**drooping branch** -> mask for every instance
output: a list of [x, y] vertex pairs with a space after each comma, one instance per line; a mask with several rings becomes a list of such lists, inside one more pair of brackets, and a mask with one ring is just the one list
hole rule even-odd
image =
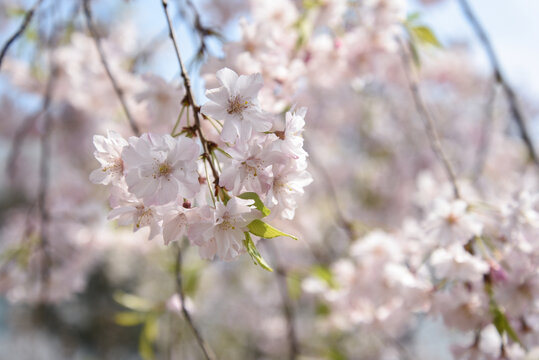
[[215, 360], [216, 358], [214, 354], [196, 326], [185, 304], [185, 296], [183, 288], [183, 282], [181, 270], [182, 266], [182, 252], [180, 246], [178, 246], [178, 251], [175, 272], [177, 292], [180, 299], [180, 304], [182, 313], [188, 325], [191, 329], [196, 338], [197, 342], [203, 353], [206, 360]]
[[476, 182], [479, 178], [484, 169], [490, 148], [493, 136], [494, 120], [494, 110], [497, 92], [497, 88], [493, 86], [489, 86], [489, 92], [485, 106], [485, 117], [481, 129], [481, 135], [477, 152], [477, 155], [472, 175], [473, 182]]
[[29, 25], [35, 13], [39, 7], [43, 0], [37, 0], [34, 4], [26, 13], [24, 17], [23, 21], [19, 27], [12, 36], [11, 35], [3, 46], [0, 52], [0, 68], [1, 70], [2, 63], [5, 56], [10, 47], [16, 40], [20, 36], [21, 36]]
[[433, 117], [426, 105], [421, 95], [417, 80], [415, 79], [411, 62], [410, 54], [401, 41], [399, 41], [404, 69], [405, 76], [412, 94], [416, 109], [423, 122], [431, 148], [442, 164], [448, 178], [452, 186], [455, 199], [456, 198], [460, 198], [460, 193], [453, 167], [443, 149], [435, 124]]
[[206, 42], [208, 37], [214, 37], [222, 40], [221, 34], [215, 29], [207, 26], [203, 24], [200, 14], [191, 0], [185, 0], [187, 7], [189, 7], [194, 17], [193, 25], [194, 29], [200, 40], [196, 55], [196, 59], [201, 60], [203, 59], [206, 53], [208, 48]]
[[465, 16], [478, 37], [486, 53], [492, 68], [493, 68], [495, 80], [500, 84], [507, 98], [512, 116], [515, 120], [520, 132], [520, 134], [528, 150], [529, 155], [535, 164], [539, 166], [539, 159], [526, 125], [526, 121], [523, 112], [518, 103], [515, 92], [508, 82], [504, 75], [498, 58], [494, 50], [491, 42], [486, 32], [478, 20], [475, 14], [466, 0], [459, 0], [460, 6]]
[[41, 136], [40, 147], [41, 152], [40, 157], [40, 176], [38, 192], [38, 206], [40, 217], [40, 249], [43, 255], [43, 259], [41, 271], [41, 277], [42, 291], [46, 290], [50, 275], [50, 267], [52, 263], [49, 250], [48, 227], [50, 216], [47, 206], [47, 196], [49, 184], [50, 172], [50, 165], [51, 155], [50, 142], [52, 123], [48, 109], [51, 101], [54, 85], [58, 70], [51, 59], [51, 72], [46, 86], [45, 95], [42, 111], [44, 118], [44, 122]]
[[[195, 122], [195, 130], [198, 135], [203, 147], [203, 160], [209, 162], [214, 178], [216, 190], [219, 182], [219, 175], [211, 159], [209, 146], [202, 132], [200, 125], [200, 108], [197, 104], [193, 94], [189, 77], [185, 69], [177, 43], [171, 19], [168, 10], [168, 4], [166, 0], [162, 0], [162, 5], [166, 19], [170, 38], [173, 44], [179, 65], [181, 74], [186, 92], [185, 99], [193, 111]], [[183, 291], [181, 269], [182, 260], [181, 249], [179, 249], [178, 254], [176, 271], [177, 289], [181, 303], [182, 312], [188, 324], [192, 330], [196, 338], [197, 342], [203, 353], [206, 360], [213, 360], [216, 358], [214, 354], [207, 343], [203, 338], [200, 332], [195, 325], [190, 314], [185, 305], [185, 297]]]
[[[309, 153], [309, 161], [318, 171], [325, 181], [326, 189], [329, 190], [331, 196], [329, 197], [333, 204], [333, 212], [336, 224], [343, 229], [346, 233], [350, 241], [355, 240], [355, 235], [354, 228], [352, 222], [347, 219], [342, 210], [339, 202], [336, 188], [330, 175], [325, 167], [317, 158], [315, 152], [311, 150]], [[306, 147], [310, 148], [310, 143], [304, 135], [304, 139]]]
[[296, 360], [300, 354], [300, 348], [295, 323], [295, 316], [293, 303], [288, 290], [287, 277], [287, 271], [281, 264], [278, 258], [277, 250], [275, 249], [271, 240], [267, 240], [266, 243], [267, 247], [272, 254], [273, 263], [275, 264], [275, 272], [277, 279], [279, 291], [281, 296], [282, 306], [282, 311], [286, 321], [287, 329], [287, 338], [289, 347], [288, 356], [288, 360]]
[[94, 41], [99, 54], [100, 59], [108, 77], [120, 102], [128, 120], [133, 133], [138, 136], [140, 135], [140, 131], [130, 111], [124, 96], [124, 92], [111, 72], [109, 64], [104, 52], [99, 35], [94, 25], [91, 9], [89, 2], [91, 0], [83, 0], [83, 7], [88, 29]]
[[168, 10], [168, 0], [162, 0], [162, 5], [166, 19], [169, 31], [169, 35], [174, 47], [175, 53], [179, 64], [181, 76], [183, 80], [186, 93], [186, 99], [193, 111], [195, 122], [195, 130], [199, 137], [203, 147], [204, 152], [203, 157], [209, 164], [214, 178], [216, 193], [219, 185], [219, 174], [211, 158], [211, 150], [209, 145], [202, 132], [200, 124], [200, 106], [198, 106], [193, 93], [190, 80], [185, 68], [180, 52], [171, 19]]

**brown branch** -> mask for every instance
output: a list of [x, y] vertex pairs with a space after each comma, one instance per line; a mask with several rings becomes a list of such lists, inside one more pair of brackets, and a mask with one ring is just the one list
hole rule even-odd
[[208, 162], [212, 171], [216, 192], [218, 192], [219, 180], [219, 174], [210, 156], [211, 150], [209, 145], [202, 132], [200, 124], [200, 106], [198, 106], [194, 97], [191, 86], [190, 79], [185, 69], [178, 46], [170, 15], [168, 11], [168, 0], [162, 0], [162, 5], [167, 22], [170, 37], [174, 47], [175, 52], [180, 68], [180, 70], [186, 92], [186, 99], [193, 111], [195, 122], [196, 133], [198, 134], [202, 144], [204, 152], [203, 156], [204, 160]]
[[185, 296], [183, 288], [183, 281], [181, 273], [182, 261], [182, 254], [180, 246], [178, 246], [178, 252], [175, 271], [177, 290], [180, 300], [181, 310], [183, 315], [185, 319], [195, 336], [197, 342], [203, 353], [206, 360], [212, 360], [216, 359], [208, 344], [204, 340], [200, 332], [194, 323], [190, 313], [187, 309], [185, 303]]
[[295, 318], [293, 303], [288, 290], [287, 277], [287, 271], [281, 264], [279, 260], [277, 251], [270, 240], [264, 243], [267, 244], [267, 248], [272, 254], [272, 258], [275, 265], [275, 272], [282, 301], [282, 311], [286, 321], [287, 327], [287, 336], [289, 348], [288, 355], [288, 360], [296, 360], [300, 354], [300, 347], [294, 320]]
[[83, 0], [83, 4], [84, 12], [88, 29], [94, 41], [99, 54], [100, 59], [108, 77], [120, 102], [128, 120], [133, 133], [138, 136], [140, 135], [139, 129], [130, 111], [124, 96], [124, 93], [122, 89], [119, 85], [112, 73], [103, 49], [100, 38], [96, 29], [93, 23], [93, 19], [91, 10], [89, 0]]
[[[329, 198], [330, 198], [333, 204], [334, 212], [334, 218], [336, 225], [342, 228], [346, 233], [348, 237], [351, 241], [355, 240], [355, 235], [353, 223], [346, 218], [340, 206], [336, 189], [331, 177], [328, 171], [320, 161], [319, 162], [316, 155], [314, 151], [309, 151], [309, 162], [318, 170], [319, 174], [323, 177], [330, 194]], [[304, 135], [304, 139], [306, 148], [310, 148], [310, 143]]]
[[34, 126], [36, 121], [42, 116], [44, 111], [48, 108], [48, 101], [47, 97], [44, 97], [41, 108], [38, 112], [27, 117], [24, 121], [18, 128], [14, 136], [10, 152], [8, 156], [7, 164], [6, 168], [9, 175], [10, 182], [13, 183], [15, 179], [16, 168], [16, 164], [22, 145], [27, 134], [31, 131]]
[[38, 206], [40, 217], [40, 248], [43, 254], [43, 260], [41, 272], [42, 286], [42, 291], [46, 291], [50, 275], [50, 268], [52, 261], [48, 247], [48, 224], [50, 220], [50, 215], [47, 208], [47, 198], [50, 176], [50, 161], [51, 157], [50, 140], [50, 136], [52, 125], [51, 119], [48, 110], [51, 101], [55, 80], [57, 76], [58, 70], [51, 60], [51, 73], [46, 87], [44, 103], [42, 111], [44, 115], [44, 122], [41, 136], [40, 177], [38, 192]]
[[36, 11], [42, 2], [44, 0], [37, 0], [34, 4], [26, 13], [24, 17], [23, 21], [20, 26], [10, 38], [6, 42], [2, 48], [0, 52], [0, 68], [1, 70], [2, 63], [5, 56], [11, 45], [15, 42], [18, 37], [22, 35], [30, 23]]
[[[195, 60], [202, 60], [206, 54], [208, 47], [206, 43], [208, 37], [214, 37], [218, 39], [223, 40], [223, 36], [214, 28], [203, 25], [202, 20], [200, 14], [191, 0], [185, 0], [186, 5], [190, 8], [192, 13], [194, 17], [193, 26], [195, 31], [199, 38], [200, 42], [196, 54], [197, 54]], [[187, 17], [181, 6], [180, 8], [180, 13], [182, 13], [185, 18]]]
[[400, 40], [402, 58], [405, 76], [412, 94], [416, 109], [420, 116], [423, 122], [431, 148], [442, 164], [448, 178], [452, 185], [455, 198], [460, 198], [460, 193], [456, 178], [455, 173], [451, 164], [443, 149], [432, 115], [429, 111], [421, 95], [417, 80], [413, 77], [412, 67], [410, 59], [410, 55]]
[[522, 111], [519, 105], [513, 88], [510, 86], [501, 69], [500, 63], [491, 43], [490, 39], [466, 0], [459, 0], [460, 7], [482, 44], [494, 72], [494, 76], [496, 80], [502, 87], [508, 100], [511, 113], [516, 122], [520, 132], [520, 134], [528, 150], [529, 155], [535, 164], [539, 166], [539, 158], [535, 150], [533, 143], [526, 126], [526, 121]]
[[491, 145], [493, 133], [494, 121], [494, 110], [496, 99], [496, 92], [497, 88], [493, 86], [489, 86], [489, 92], [487, 100], [485, 104], [485, 118], [482, 125], [481, 131], [481, 135], [477, 152], [477, 156], [474, 167], [472, 177], [473, 181], [476, 182], [480, 177], [484, 169]]

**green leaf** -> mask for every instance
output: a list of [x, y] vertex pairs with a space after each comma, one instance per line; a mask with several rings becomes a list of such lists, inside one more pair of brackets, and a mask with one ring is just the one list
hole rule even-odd
[[329, 306], [325, 303], [321, 302], [318, 302], [316, 305], [315, 312], [317, 316], [324, 317], [328, 316], [331, 312], [331, 310]]
[[298, 277], [288, 276], [286, 279], [289, 294], [290, 298], [297, 301], [301, 297], [302, 291], [301, 285], [301, 281]]
[[348, 358], [347, 357], [338, 346], [335, 346], [327, 350], [326, 355], [327, 359], [330, 360], [345, 360]]
[[269, 215], [271, 211], [267, 208], [256, 193], [252, 192], [246, 192], [244, 193], [239, 195], [238, 197], [245, 200], [254, 200], [254, 207], [261, 212], [264, 216], [268, 216]]
[[118, 291], [113, 294], [113, 297], [115, 301], [127, 308], [141, 312], [147, 312], [154, 309], [154, 304], [148, 300], [138, 296]]
[[256, 264], [260, 265], [262, 268], [268, 271], [273, 272], [273, 270], [266, 262], [262, 257], [248, 232], [245, 232], [245, 234], [244, 245], [248, 253]]
[[414, 12], [410, 14], [409, 14], [406, 19], [406, 24], [410, 24], [410, 25], [414, 23], [420, 19], [421, 14], [418, 12]]
[[420, 68], [421, 64], [419, 53], [414, 41], [409, 41], [409, 46], [413, 62], [417, 68]]
[[155, 358], [153, 343], [157, 337], [158, 333], [157, 323], [156, 318], [152, 317], [147, 320], [141, 333], [139, 340], [139, 352], [141, 357], [145, 360], [151, 360]]
[[214, 149], [220, 152], [224, 155], [229, 158], [232, 158], [232, 156], [222, 149], [218, 147]]
[[514, 341], [520, 344], [520, 340], [517, 334], [510, 324], [506, 316], [502, 310], [498, 305], [491, 304], [491, 310], [493, 317], [493, 323], [498, 331], [499, 335], [503, 337], [504, 333], [505, 333]]
[[25, 15], [26, 15], [27, 10], [23, 8], [17, 7], [7, 7], [7, 9], [5, 9], [5, 12], [8, 17], [21, 17]]
[[325, 282], [330, 288], [336, 288], [338, 287], [331, 272], [327, 267], [319, 265], [314, 265], [311, 271], [313, 275], [314, 276]]
[[119, 312], [115, 314], [114, 318], [114, 322], [119, 325], [122, 326], [134, 326], [138, 325], [142, 323], [146, 320], [146, 315], [138, 312]]
[[283, 232], [262, 221], [258, 219], [254, 219], [248, 226], [250, 232], [255, 235], [260, 237], [270, 239], [268, 238], [273, 238], [281, 236], [289, 237], [295, 240], [298, 240], [298, 238], [292, 235]]
[[440, 43], [435, 35], [429, 27], [422, 25], [418, 25], [420, 26], [416, 26], [408, 27], [411, 33], [420, 43], [425, 44], [431, 45], [437, 47], [441, 47]]

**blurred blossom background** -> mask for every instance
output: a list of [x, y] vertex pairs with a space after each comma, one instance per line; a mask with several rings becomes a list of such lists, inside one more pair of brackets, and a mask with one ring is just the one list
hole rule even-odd
[[[0, 64], [0, 293], [0, 359], [410, 359], [539, 359], [539, 227], [536, 144], [539, 140], [539, 41], [539, 2], [490, 0], [169, 0], [169, 12], [198, 104], [206, 103], [206, 90], [220, 86], [214, 74], [225, 66], [244, 75], [260, 73], [265, 84], [257, 96], [262, 110], [284, 120], [287, 110], [307, 107], [303, 136], [311, 182], [298, 197], [293, 220], [271, 218], [276, 227], [299, 238], [259, 239], [257, 247], [274, 272], [266, 271], [245, 254], [232, 261], [203, 259], [188, 238], [165, 245], [161, 234], [149, 241], [149, 228], [137, 231], [107, 219], [112, 205], [107, 188], [89, 182], [90, 173], [101, 166], [94, 157], [93, 137], [114, 130], [126, 139], [134, 134], [125, 113], [125, 106], [142, 133], [169, 134], [177, 119], [185, 91], [160, 0], [87, 1], [92, 17], [86, 15], [83, 0], [0, 0], [0, 46], [4, 46], [19, 29], [23, 30], [7, 48]], [[98, 43], [125, 103], [123, 107], [97, 50]], [[182, 249], [182, 297], [177, 293], [177, 252]], [[185, 312], [189, 313], [210, 354], [205, 356]], [[212, 140], [219, 138], [207, 120], [200, 125]]]

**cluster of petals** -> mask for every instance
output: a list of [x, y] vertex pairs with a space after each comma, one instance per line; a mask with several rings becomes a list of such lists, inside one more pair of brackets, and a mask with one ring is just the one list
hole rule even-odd
[[[220, 149], [210, 156], [221, 173], [218, 181], [206, 172], [208, 157], [202, 154], [203, 145], [196, 138], [181, 134], [174, 135], [147, 133], [126, 140], [117, 133], [109, 130], [107, 137], [94, 135], [95, 155], [101, 166], [90, 174], [91, 182], [111, 186], [109, 219], [117, 219], [120, 225], [132, 225], [135, 232], [143, 228], [150, 228], [149, 239], [161, 235], [166, 245], [185, 236], [198, 248], [201, 257], [212, 260], [215, 256], [230, 261], [246, 251], [244, 243], [250, 222], [266, 215], [255, 208], [253, 199], [247, 200], [238, 197], [245, 192], [253, 192], [276, 216], [292, 220], [297, 204], [297, 199], [312, 179], [307, 170], [307, 154], [303, 148], [302, 130], [305, 124], [305, 109], [287, 113], [281, 121], [277, 117], [262, 110], [258, 103], [258, 92], [263, 86], [261, 75], [238, 75], [227, 67], [216, 73], [222, 86], [206, 91], [208, 100], [200, 109], [206, 120], [223, 125], [217, 145]], [[211, 183], [225, 193], [224, 197], [215, 196]], [[259, 241], [253, 235], [253, 242]]]

